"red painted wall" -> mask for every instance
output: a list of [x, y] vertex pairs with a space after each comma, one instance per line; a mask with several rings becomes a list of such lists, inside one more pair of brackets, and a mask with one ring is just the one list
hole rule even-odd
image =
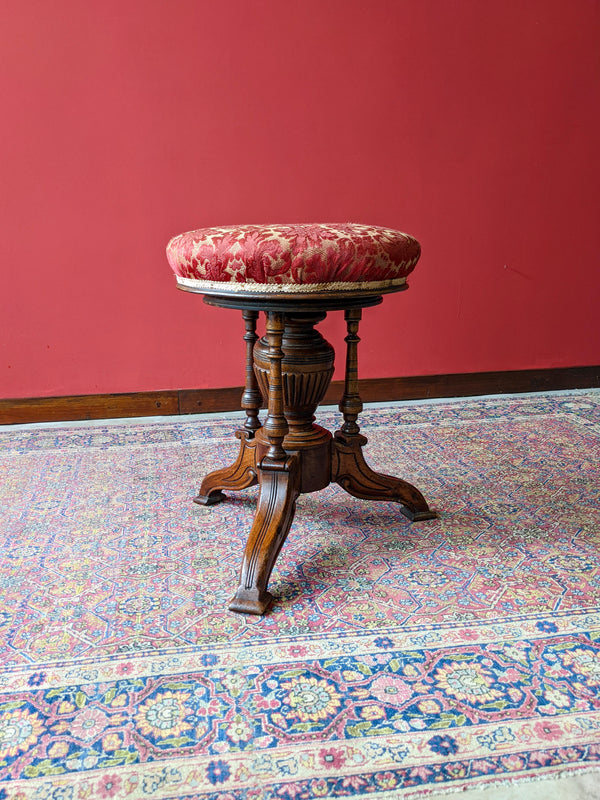
[[[600, 217], [600, 5], [594, 0], [306, 0], [300, 3], [275, 0], [6, 0], [0, 5], [0, 265], [0, 397], [18, 397], [238, 385], [243, 381], [241, 321], [235, 312], [207, 308], [197, 296], [177, 292], [163, 252], [168, 238], [193, 227], [242, 222], [359, 221], [401, 228], [420, 238], [424, 253], [407, 293], [386, 298], [382, 307], [365, 312], [361, 368], [364, 377], [600, 364], [598, 225]], [[322, 327], [334, 344], [342, 338], [341, 314], [332, 314]]]

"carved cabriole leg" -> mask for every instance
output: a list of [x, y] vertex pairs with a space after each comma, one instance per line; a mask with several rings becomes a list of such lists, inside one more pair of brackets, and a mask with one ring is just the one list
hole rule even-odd
[[267, 335], [270, 365], [269, 376], [268, 413], [263, 429], [268, 441], [268, 451], [257, 467], [260, 487], [257, 509], [252, 528], [246, 545], [238, 589], [229, 606], [230, 610], [243, 613], [264, 614], [273, 598], [267, 590], [268, 581], [274, 564], [291, 526], [299, 492], [300, 472], [297, 454], [288, 455], [283, 447], [283, 441], [289, 429], [285, 415], [283, 401], [282, 362], [283, 357], [282, 342], [284, 327], [283, 313], [269, 311], [267, 315]]
[[256, 470], [256, 448], [255, 433], [261, 426], [258, 415], [262, 402], [262, 398], [253, 368], [253, 348], [258, 337], [256, 333], [256, 323], [259, 312], [252, 310], [242, 310], [246, 331], [244, 338], [246, 345], [246, 381], [241, 403], [242, 408], [246, 411], [247, 418], [242, 428], [235, 433], [236, 437], [240, 439], [240, 449], [237, 460], [232, 466], [215, 471], [204, 478], [195, 502], [202, 505], [210, 505], [223, 501], [226, 497], [221, 490], [226, 489], [238, 491], [254, 485], [258, 482]]
[[260, 488], [255, 519], [247, 541], [238, 588], [229, 605], [230, 611], [260, 615], [265, 613], [272, 601], [272, 596], [267, 590], [270, 575], [278, 555], [290, 529], [294, 514], [298, 491], [299, 473], [297, 456], [293, 455], [279, 468], [259, 466], [260, 478]]
[[361, 499], [374, 500], [386, 500], [399, 503], [403, 514], [413, 521], [431, 519], [437, 516], [429, 507], [423, 495], [411, 484], [400, 479], [373, 471], [365, 461], [362, 449], [368, 439], [359, 433], [359, 427], [356, 421], [363, 407], [358, 391], [358, 369], [357, 346], [360, 340], [357, 333], [361, 314], [360, 309], [348, 309], [345, 313], [348, 333], [345, 340], [347, 345], [346, 371], [344, 392], [339, 407], [344, 419], [343, 427], [334, 434], [332, 453], [332, 482], [336, 482], [350, 494]]

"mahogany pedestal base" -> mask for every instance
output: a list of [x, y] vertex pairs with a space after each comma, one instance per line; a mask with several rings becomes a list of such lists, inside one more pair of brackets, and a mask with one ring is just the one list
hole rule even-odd
[[[240, 440], [239, 458], [230, 467], [213, 472], [204, 478], [195, 502], [209, 505], [225, 500], [224, 490], [240, 490], [259, 484], [259, 493], [256, 512], [246, 545], [238, 589], [229, 606], [232, 611], [253, 614], [264, 614], [273, 599], [267, 588], [270, 574], [291, 526], [299, 494], [317, 491], [335, 482], [350, 494], [361, 499], [394, 501], [399, 504], [400, 511], [412, 521], [431, 519], [436, 516], [418, 489], [401, 479], [375, 472], [366, 463], [363, 452], [367, 439], [360, 433], [357, 419], [363, 407], [358, 392], [357, 354], [358, 328], [362, 308], [381, 302], [381, 297], [366, 296], [331, 300], [294, 299], [260, 300], [214, 296], [204, 298], [208, 304], [242, 309], [246, 330], [246, 385], [241, 404], [247, 415], [245, 425], [235, 433]], [[334, 350], [314, 327], [334, 308], [344, 308], [347, 327], [345, 388], [339, 406], [344, 422], [334, 435], [314, 423], [314, 412], [324, 396], [333, 373]], [[258, 341], [256, 325], [259, 310], [264, 310], [267, 316], [266, 335]], [[263, 425], [257, 417], [264, 397], [268, 401], [268, 415]]]

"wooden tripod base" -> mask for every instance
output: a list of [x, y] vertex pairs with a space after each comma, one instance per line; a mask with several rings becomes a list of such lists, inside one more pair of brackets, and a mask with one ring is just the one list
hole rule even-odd
[[[359, 433], [357, 419], [363, 406], [358, 393], [357, 361], [358, 327], [362, 306], [374, 304], [373, 298], [365, 298], [345, 310], [348, 331], [345, 388], [339, 407], [344, 417], [344, 424], [334, 435], [314, 423], [314, 411], [326, 392], [333, 370], [334, 350], [313, 327], [326, 316], [322, 310], [304, 303], [284, 311], [267, 309], [267, 334], [259, 341], [256, 332], [257, 310], [239, 302], [246, 325], [246, 387], [241, 401], [248, 417], [244, 427], [236, 432], [241, 444], [237, 460], [230, 467], [213, 472], [204, 478], [195, 502], [210, 505], [225, 500], [224, 490], [238, 491], [259, 484], [259, 492], [256, 511], [245, 549], [238, 588], [229, 606], [230, 611], [263, 615], [273, 599], [267, 588], [271, 572], [292, 524], [297, 498], [302, 493], [315, 492], [335, 482], [355, 497], [368, 500], [385, 500], [398, 503], [400, 511], [413, 522], [437, 517], [419, 490], [401, 479], [375, 472], [366, 463], [363, 453], [367, 438]], [[263, 426], [257, 418], [263, 395], [268, 399], [268, 415]], [[214, 297], [209, 300], [214, 305], [227, 305]]]

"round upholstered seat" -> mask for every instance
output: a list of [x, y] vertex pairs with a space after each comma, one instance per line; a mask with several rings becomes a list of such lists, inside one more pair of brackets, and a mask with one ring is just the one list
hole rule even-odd
[[181, 288], [205, 294], [230, 295], [250, 294], [260, 297], [312, 295], [380, 294], [405, 288], [407, 277], [414, 268], [420, 256], [420, 245], [414, 238], [397, 230], [360, 224], [331, 224], [249, 225], [205, 228], [181, 234], [173, 238], [167, 246], [167, 258]]

